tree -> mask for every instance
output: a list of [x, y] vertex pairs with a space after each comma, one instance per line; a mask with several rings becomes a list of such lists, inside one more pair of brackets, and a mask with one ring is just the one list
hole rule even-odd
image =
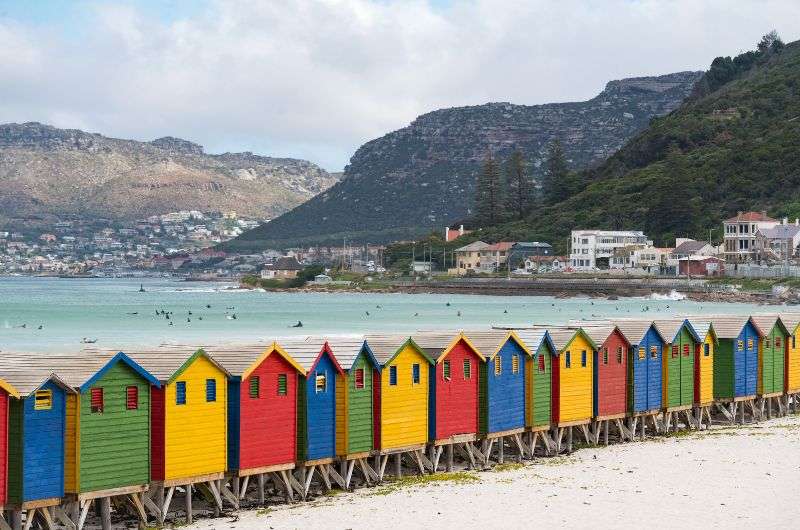
[[476, 190], [476, 207], [477, 219], [480, 224], [488, 226], [496, 224], [503, 218], [504, 198], [504, 189], [501, 174], [497, 165], [490, 151], [484, 160], [482, 169], [478, 176]]
[[543, 185], [543, 196], [546, 202], [552, 204], [559, 202], [567, 198], [570, 194], [570, 176], [566, 158], [561, 142], [557, 138], [548, 145]]
[[513, 215], [518, 219], [522, 219], [529, 210], [531, 201], [533, 187], [533, 183], [526, 169], [526, 164], [522, 152], [518, 149], [513, 151], [506, 165], [506, 179], [509, 197], [513, 210]]
[[777, 31], [773, 29], [773, 30], [763, 36], [757, 47], [758, 51], [763, 54], [780, 52], [783, 48], [784, 44]]

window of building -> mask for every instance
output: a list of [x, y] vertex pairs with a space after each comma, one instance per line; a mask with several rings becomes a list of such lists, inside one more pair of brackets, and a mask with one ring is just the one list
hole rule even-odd
[[364, 368], [359, 368], [355, 370], [354, 384], [356, 389], [364, 389], [365, 385], [364, 376]]
[[776, 348], [780, 348], [781, 346], [781, 338], [779, 337], [775, 337], [774, 342], [774, 344]]
[[737, 343], [737, 348], [740, 352], [741, 351], [744, 349], [744, 341], [740, 340], [738, 340]]
[[747, 342], [747, 345], [748, 349], [752, 349], [754, 344], [754, 342], [752, 338], [749, 338]]
[[652, 359], [656, 359], [658, 356], [658, 349], [657, 345], [651, 345], [650, 348], [650, 355]]
[[315, 393], [325, 393], [327, 390], [327, 371], [321, 372], [316, 372], [315, 379]]
[[34, 410], [50, 410], [52, 407], [52, 390], [37, 390], [34, 395]]
[[392, 386], [397, 386], [397, 366], [393, 365], [389, 367], [389, 385]]
[[568, 351], [566, 352], [565, 353], [565, 368], [570, 368], [571, 366], [571, 353], [572, 352]]
[[587, 365], [587, 352], [586, 350], [582, 350], [581, 355], [581, 365], [582, 367], [586, 367]]
[[104, 409], [104, 399], [103, 388], [92, 388], [90, 391], [90, 409], [92, 413], [102, 413]]
[[283, 396], [287, 395], [288, 391], [288, 377], [286, 373], [278, 374], [277, 389], [277, 394]]
[[646, 352], [646, 348], [642, 346], [638, 348], [638, 356], [639, 360], [644, 360], [645, 358]]
[[471, 379], [471, 360], [467, 359], [466, 358], [463, 362], [463, 371], [464, 379], [467, 380]]
[[412, 384], [419, 384], [420, 382], [420, 365], [418, 364], [413, 364], [412, 367]]
[[608, 349], [609, 348], [605, 347], [603, 349], [603, 364], [606, 365], [608, 364]]
[[519, 355], [515, 354], [512, 357], [512, 374], [517, 374], [519, 371]]
[[206, 379], [206, 402], [216, 402], [216, 379]]
[[177, 381], [176, 384], [176, 405], [186, 405], [186, 381]]
[[495, 376], [500, 376], [502, 373], [502, 356], [498, 354], [495, 358], [494, 363], [494, 370]]
[[616, 352], [616, 356], [617, 364], [622, 364], [623, 352], [623, 348], [618, 346]]
[[443, 363], [443, 376], [444, 380], [449, 381], [451, 378], [451, 372], [450, 361], [446, 359]]
[[688, 357], [690, 354], [690, 345], [688, 344], [684, 344], [683, 347], [683, 355], [684, 357]]
[[545, 359], [544, 354], [540, 354], [538, 358], [538, 371], [543, 374], [546, 370]]
[[706, 357], [710, 355], [710, 345], [708, 344], [704, 344], [704, 356], [706, 356]]
[[765, 338], [765, 346], [766, 348], [770, 348], [770, 346], [771, 342], [769, 338]]
[[249, 398], [259, 398], [260, 394], [260, 380], [259, 376], [251, 376], [249, 380]]
[[133, 385], [126, 387], [126, 410], [138, 410], [139, 406], [138, 393], [138, 386]]
[[677, 358], [679, 354], [679, 345], [675, 344], [671, 346], [671, 354], [672, 358]]

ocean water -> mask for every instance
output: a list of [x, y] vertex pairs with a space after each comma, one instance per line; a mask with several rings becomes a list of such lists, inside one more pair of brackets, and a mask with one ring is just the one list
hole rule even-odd
[[[0, 279], [0, 351], [12, 350], [38, 352], [80, 350], [82, 339], [96, 340], [96, 346], [112, 349], [135, 345], [153, 345], [165, 342], [178, 342], [195, 345], [225, 341], [239, 342], [297, 334], [365, 332], [409, 332], [422, 329], [465, 329], [501, 325], [558, 324], [573, 319], [646, 316], [652, 319], [676, 314], [719, 313], [750, 313], [771, 310], [750, 304], [691, 302], [676, 296], [655, 295], [645, 298], [625, 298], [614, 301], [583, 298], [557, 299], [551, 297], [424, 294], [332, 293], [276, 293], [236, 289], [234, 284], [189, 282], [167, 279], [74, 279], [8, 277]], [[170, 320], [156, 311], [171, 311]], [[292, 328], [299, 320], [303, 328]], [[138, 292], [141, 283], [146, 292]]]

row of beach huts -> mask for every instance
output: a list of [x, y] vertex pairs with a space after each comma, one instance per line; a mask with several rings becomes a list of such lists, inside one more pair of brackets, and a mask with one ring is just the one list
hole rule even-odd
[[118, 520], [163, 524], [168, 518], [190, 521], [200, 506], [214, 514], [279, 497], [291, 502], [326, 490], [376, 484], [388, 476], [451, 470], [456, 464], [478, 469], [511, 458], [519, 460], [573, 450], [573, 436], [588, 444], [623, 442], [680, 429], [703, 429], [715, 422], [750, 422], [796, 410], [800, 387], [800, 346], [796, 343], [800, 313], [743, 316], [704, 316], [655, 320], [576, 321], [563, 325], [413, 333], [293, 337], [250, 344], [168, 345], [111, 352], [92, 349], [70, 354], [0, 353], [0, 528], [83, 528], [90, 517], [105, 529]]

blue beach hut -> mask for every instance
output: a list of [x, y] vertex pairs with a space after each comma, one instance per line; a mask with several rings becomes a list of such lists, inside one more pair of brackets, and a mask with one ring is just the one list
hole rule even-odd
[[758, 372], [759, 340], [762, 335], [762, 331], [750, 317], [726, 315], [709, 317], [711, 321], [719, 342], [715, 350], [714, 367], [714, 399], [730, 401], [742, 398], [753, 398], [757, 395]]
[[479, 390], [479, 425], [481, 436], [506, 435], [523, 432], [526, 426], [526, 380], [527, 366], [530, 361], [531, 353], [514, 331], [507, 330], [466, 331], [464, 334], [468, 340], [487, 360], [481, 364], [481, 372]]
[[618, 320], [613, 322], [630, 344], [628, 370], [628, 412], [635, 415], [659, 411], [662, 407], [663, 398], [662, 387], [662, 360], [663, 352], [666, 341], [657, 327], [651, 321], [639, 320]]
[[[27, 512], [26, 522], [40, 517], [44, 521], [50, 521], [50, 513], [43, 513], [51, 507], [58, 507], [64, 495], [64, 450], [66, 411], [66, 396], [75, 392], [53, 372], [52, 364], [45, 355], [4, 352], [0, 357], [0, 385], [8, 394], [7, 453], [8, 459], [6, 508], [21, 512]], [[61, 515], [60, 508], [53, 508]]]

